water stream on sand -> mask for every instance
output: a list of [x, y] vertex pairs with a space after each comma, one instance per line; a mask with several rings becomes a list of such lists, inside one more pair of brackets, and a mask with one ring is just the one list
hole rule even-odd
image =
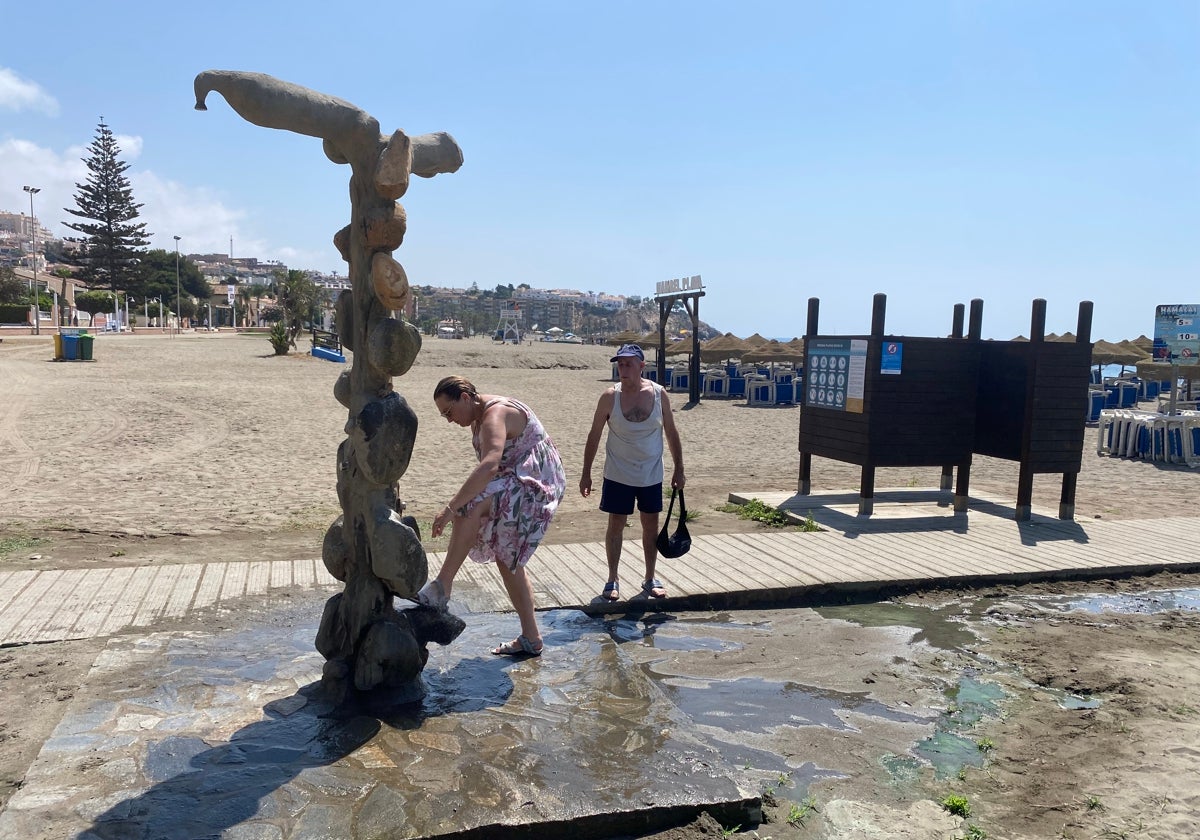
[[[990, 744], [974, 741], [969, 735], [981, 720], [998, 715], [1008, 694], [990, 675], [1005, 666], [994, 662], [977, 662], [946, 687], [944, 710], [894, 708], [872, 699], [868, 692], [838, 692], [803, 684], [798, 680], [740, 677], [721, 680], [710, 675], [680, 673], [679, 665], [686, 657], [673, 656], [675, 673], [659, 673], [651, 660], [642, 668], [681, 712], [729, 748], [722, 753], [733, 763], [787, 780], [786, 786], [802, 791], [812, 779], [834, 774], [812, 760], [800, 766], [770, 749], [771, 734], [784, 727], [819, 727], [833, 732], [853, 730], [864, 717], [884, 722], [925, 724], [926, 735], [915, 741], [906, 753], [885, 755], [881, 762], [897, 782], [915, 778], [927, 766], [938, 779], [956, 776], [965, 768], [984, 766]], [[916, 630], [907, 643], [971, 656], [971, 646], [977, 640], [968, 623], [987, 620], [987, 611], [997, 599], [972, 596], [934, 607], [919, 604], [886, 602], [814, 608], [820, 618], [871, 628], [901, 627]], [[704, 616], [643, 615], [605, 622], [610, 637], [620, 645], [638, 645], [671, 654], [719, 655], [743, 647], [738, 634], [770, 632], [771, 620], [741, 621], [733, 613]], [[1120, 594], [1053, 596], [1006, 596], [1003, 603], [1046, 618], [1069, 610], [1147, 614], [1175, 610], [1200, 611], [1200, 588]], [[1064, 708], [1087, 709], [1099, 707], [1101, 700], [1043, 688]]]

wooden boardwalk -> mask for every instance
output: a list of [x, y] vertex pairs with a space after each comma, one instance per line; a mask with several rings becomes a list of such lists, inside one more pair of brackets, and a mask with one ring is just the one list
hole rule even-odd
[[[568, 608], [598, 613], [645, 609], [727, 608], [819, 601], [907, 588], [938, 586], [983, 586], [994, 583], [1143, 574], [1166, 569], [1200, 572], [1200, 518], [1180, 517], [1146, 520], [1064, 522], [1035, 510], [1031, 521], [1018, 523], [1004, 504], [972, 498], [969, 514], [953, 515], [948, 491], [877, 491], [873, 516], [858, 517], [856, 494], [798, 497], [785, 494], [731, 493], [733, 502], [754, 497], [789, 512], [797, 523], [811, 519], [823, 531], [782, 530], [694, 537], [691, 553], [679, 559], [659, 559], [657, 573], [670, 597], [649, 603], [638, 594], [643, 568], [638, 539], [627, 539], [622, 560], [623, 599], [613, 604], [598, 598], [607, 570], [602, 542], [541, 546], [529, 567], [538, 609]], [[298, 559], [69, 570], [0, 571], [0, 645], [92, 638], [183, 619], [203, 610], [228, 610], [287, 603], [297, 592], [334, 593], [341, 590], [317, 555]], [[456, 582], [451, 609], [485, 613], [511, 609], [499, 577], [492, 567], [466, 562]], [[432, 554], [429, 563], [436, 569], [443, 555]]]

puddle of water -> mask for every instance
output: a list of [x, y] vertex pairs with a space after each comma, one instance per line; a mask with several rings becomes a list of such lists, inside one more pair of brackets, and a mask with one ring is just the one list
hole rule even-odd
[[849, 710], [895, 722], [924, 722], [926, 718], [893, 709], [862, 694], [841, 693], [790, 683], [771, 682], [756, 678], [725, 680], [690, 679], [685, 682], [673, 677], [665, 678], [650, 671], [648, 675], [659, 683], [675, 705], [695, 722], [727, 731], [765, 733], [781, 726], [820, 726], [835, 730], [854, 731], [853, 727], [843, 721], [838, 712]]
[[880, 603], [822, 607], [813, 608], [815, 612], [825, 618], [847, 621], [865, 627], [878, 627], [899, 626], [915, 628], [918, 632], [914, 637], [913, 642], [925, 642], [944, 651], [961, 649], [975, 642], [977, 638], [967, 627], [953, 618], [961, 609], [954, 604], [937, 609], [920, 606], [882, 602]]
[[1042, 690], [1054, 697], [1059, 706], [1064, 709], [1073, 710], [1083, 710], [1099, 708], [1102, 704], [1102, 699], [1090, 697], [1083, 697], [1055, 689], [1043, 687]]
[[1185, 589], [1161, 590], [1138, 593], [1093, 595], [1084, 597], [1052, 597], [1039, 600], [1063, 611], [1079, 610], [1095, 613], [1112, 612], [1126, 614], [1154, 614], [1170, 611], [1200, 611], [1200, 589]]
[[938, 720], [933, 735], [918, 744], [915, 749], [916, 755], [932, 766], [936, 777], [942, 779], [956, 776], [965, 766], [982, 767], [987, 759], [977, 742], [958, 733], [972, 728], [986, 716], [996, 716], [999, 712], [998, 704], [1006, 695], [1002, 687], [964, 675], [955, 687], [948, 692], [950, 703], [947, 713]]
[[881, 758], [881, 763], [888, 772], [891, 779], [898, 783], [909, 783], [917, 781], [926, 765], [920, 759], [910, 756], [900, 756], [893, 754], [887, 754]]
[[985, 763], [986, 756], [974, 741], [948, 731], [941, 730], [916, 746], [916, 751], [918, 756], [933, 766], [935, 778], [942, 779], [955, 777], [965, 766], [980, 767]]
[[995, 684], [978, 680], [965, 675], [949, 694], [951, 701], [951, 714], [946, 715], [953, 723], [954, 728], [960, 729], [974, 727], [984, 716], [995, 716], [999, 714], [998, 703], [1006, 697], [1004, 690]]
[[750, 624], [718, 620], [675, 619], [671, 617], [647, 617], [640, 620], [620, 619], [604, 623], [611, 637], [619, 643], [641, 641], [645, 646], [666, 651], [728, 651], [739, 650], [744, 646], [737, 642], [710, 637], [692, 635], [699, 628], [747, 629]]
[[717, 651], [728, 651], [741, 649], [742, 645], [734, 642], [708, 637], [677, 637], [660, 634], [644, 636], [643, 643], [650, 647], [661, 650], [680, 651], [696, 651], [700, 650]]

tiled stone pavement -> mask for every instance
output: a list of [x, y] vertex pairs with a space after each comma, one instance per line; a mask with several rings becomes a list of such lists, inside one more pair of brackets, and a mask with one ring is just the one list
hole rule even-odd
[[[559, 611], [543, 615], [547, 656], [517, 661], [485, 653], [500, 639], [511, 636], [513, 617], [472, 616], [466, 633], [448, 648], [432, 648], [421, 708], [335, 716], [314, 691], [323, 660], [312, 648], [316, 620], [281, 630], [278, 618], [219, 633], [184, 631], [113, 638], [0, 819], [0, 836], [16, 838], [221, 838], [516, 837], [532, 825], [552, 836], [586, 836], [589, 826], [606, 834], [671, 824], [704, 806], [727, 812], [730, 823], [747, 822], [757, 814], [757, 799], [744, 791], [719, 751], [614, 644], [600, 621], [577, 612]], [[304, 609], [318, 617], [320, 602], [313, 599]]]

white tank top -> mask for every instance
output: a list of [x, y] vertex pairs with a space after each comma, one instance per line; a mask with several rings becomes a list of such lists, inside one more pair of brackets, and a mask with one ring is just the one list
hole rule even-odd
[[642, 421], [632, 422], [625, 417], [621, 405], [621, 390], [619, 386], [614, 389], [613, 409], [608, 421], [604, 478], [634, 487], [645, 487], [661, 483], [664, 475], [661, 395], [662, 387], [656, 383], [650, 383], [654, 390], [653, 406], [649, 417]]

